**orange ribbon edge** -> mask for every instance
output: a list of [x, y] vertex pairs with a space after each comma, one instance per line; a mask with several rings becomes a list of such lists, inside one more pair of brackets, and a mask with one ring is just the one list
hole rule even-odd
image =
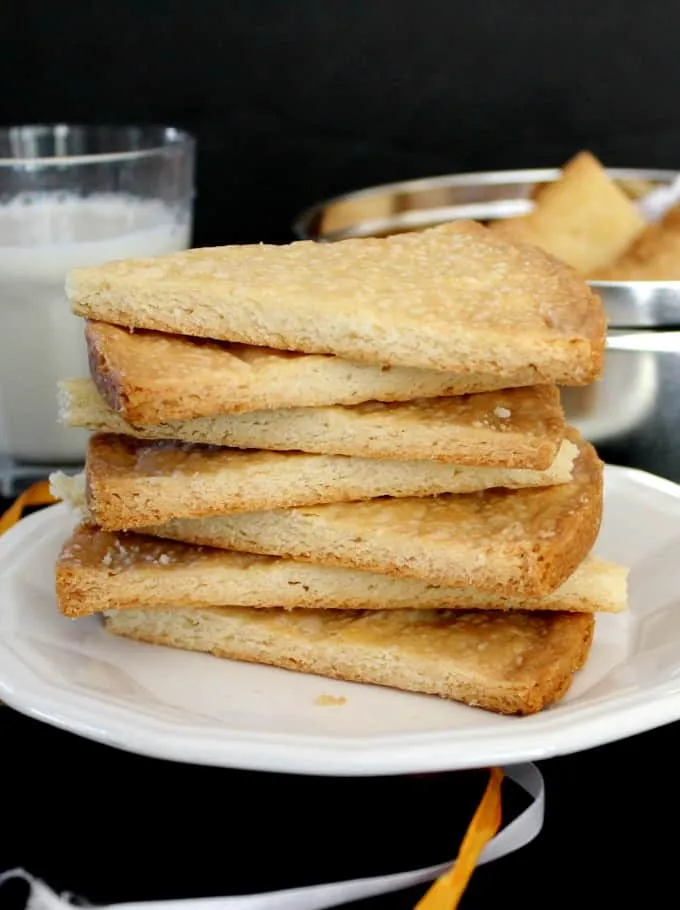
[[[499, 830], [502, 818], [502, 784], [504, 774], [501, 768], [491, 768], [485, 791], [465, 834], [456, 861], [446, 873], [436, 880], [416, 906], [414, 910], [456, 910], [485, 846]], [[45, 506], [59, 501], [50, 493], [48, 480], [44, 480], [32, 485], [19, 496], [0, 518], [0, 535], [7, 531], [21, 519], [24, 509], [31, 506]]]
[[436, 881], [416, 905], [415, 910], [456, 910], [484, 848], [500, 829], [502, 817], [502, 784], [504, 774], [501, 768], [491, 768], [489, 779], [485, 791], [463, 839], [455, 864]]
[[28, 507], [49, 505], [59, 501], [50, 493], [48, 480], [42, 480], [32, 485], [16, 498], [12, 505], [0, 516], [0, 535], [6, 532], [21, 519], [24, 509]]

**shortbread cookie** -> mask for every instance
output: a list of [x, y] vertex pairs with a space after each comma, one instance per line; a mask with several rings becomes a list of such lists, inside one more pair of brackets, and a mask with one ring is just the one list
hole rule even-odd
[[112, 612], [105, 618], [109, 632], [136, 640], [188, 650], [208, 652], [219, 657], [264, 664], [348, 681], [368, 683], [438, 696], [504, 714], [533, 714], [559, 699], [568, 689], [574, 673], [583, 666], [590, 649], [595, 624], [592, 615], [559, 613], [479, 612], [407, 610], [368, 613], [356, 612], [258, 610], [232, 607], [195, 610], [131, 611]]
[[422, 231], [379, 238], [351, 239], [334, 243], [295, 242], [289, 245], [241, 245], [185, 251], [151, 259], [123, 260], [72, 271], [66, 281], [73, 312], [87, 318], [125, 326], [315, 354], [325, 353], [368, 364], [505, 375], [532, 364], [542, 382], [580, 385], [594, 380], [602, 370], [606, 321], [601, 301], [570, 268], [537, 248], [510, 243], [477, 223], [460, 221]]

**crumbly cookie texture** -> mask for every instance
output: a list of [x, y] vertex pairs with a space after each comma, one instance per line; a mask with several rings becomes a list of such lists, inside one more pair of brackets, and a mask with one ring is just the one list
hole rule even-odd
[[590, 651], [594, 626], [593, 616], [587, 614], [408, 610], [373, 612], [316, 610], [312, 611], [259, 610], [232, 607], [195, 610], [115, 611], [105, 617], [109, 632], [153, 644], [211, 653], [217, 657], [253, 662], [344, 680], [382, 685], [403, 690], [431, 694], [505, 714], [533, 714], [563, 696]]
[[601, 301], [570, 267], [536, 247], [510, 242], [475, 222], [456, 222], [419, 232], [326, 244], [302, 241], [285, 246], [259, 244], [190, 250], [153, 259], [123, 260], [71, 272], [66, 283], [73, 312], [83, 317], [124, 326], [315, 354], [332, 354], [360, 363], [460, 372], [507, 373], [533, 364], [540, 382], [581, 385], [594, 380], [602, 370], [606, 321]]

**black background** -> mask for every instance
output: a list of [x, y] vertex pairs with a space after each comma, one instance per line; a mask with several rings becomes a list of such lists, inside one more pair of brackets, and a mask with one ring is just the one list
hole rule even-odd
[[[668, 0], [604, 2], [377, 0], [152, 0], [66, 3], [4, 2], [0, 19], [0, 121], [164, 122], [187, 127], [199, 138], [196, 244], [290, 239], [290, 222], [300, 209], [321, 198], [372, 183], [458, 170], [558, 165], [580, 148], [591, 148], [609, 165], [676, 167], [680, 166], [680, 4]], [[128, 756], [52, 731], [0, 708], [1, 867], [18, 862], [57, 885], [101, 901], [214, 893], [282, 886], [280, 854], [288, 856], [300, 885], [328, 871], [352, 874], [358, 855], [375, 849], [377, 873], [397, 850], [401, 867], [441, 859], [460, 832], [447, 777], [412, 781], [323, 781], [195, 769]], [[633, 905], [675, 887], [673, 823], [680, 807], [673, 774], [678, 728], [672, 726], [620, 744], [543, 764], [549, 790], [546, 829], [533, 846], [476, 874], [463, 908]], [[380, 903], [386, 907], [412, 907], [414, 894]], [[256, 855], [279, 856], [279, 863], [258, 871]]]
[[680, 156], [680, 73], [677, 38], [680, 31], [680, 5], [672, 0], [551, 0], [146, 0], [48, 1], [4, 2], [0, 27], [0, 119], [9, 122], [54, 121], [159, 121], [185, 126], [197, 134], [200, 145], [196, 242], [207, 243], [287, 239], [290, 221], [301, 207], [327, 196], [376, 182], [458, 170], [559, 165], [581, 147], [590, 147], [610, 165], [676, 167]]

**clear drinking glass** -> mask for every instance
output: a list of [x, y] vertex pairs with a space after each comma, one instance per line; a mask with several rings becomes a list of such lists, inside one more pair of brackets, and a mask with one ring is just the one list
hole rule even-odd
[[69, 468], [83, 463], [87, 433], [58, 425], [57, 380], [88, 376], [83, 321], [70, 313], [64, 290], [66, 273], [73, 268], [98, 264], [112, 259], [153, 256], [187, 248], [191, 240], [194, 181], [194, 140], [190, 135], [174, 128], [149, 126], [89, 127], [62, 125], [32, 125], [0, 128], [0, 495], [8, 496], [31, 479], [43, 476], [56, 467]]

